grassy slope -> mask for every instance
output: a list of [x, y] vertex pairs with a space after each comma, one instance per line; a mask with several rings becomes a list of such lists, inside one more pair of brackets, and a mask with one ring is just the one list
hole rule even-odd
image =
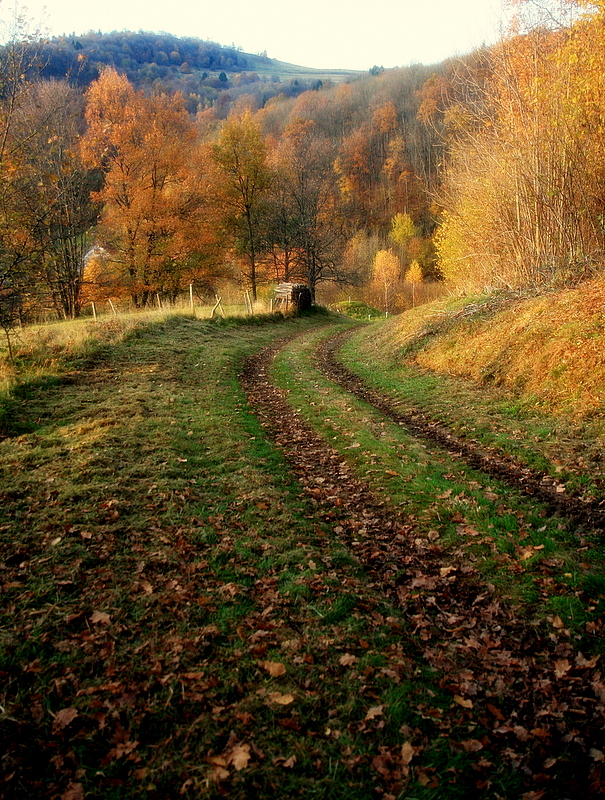
[[605, 431], [605, 351], [603, 347], [604, 326], [605, 282], [601, 280], [556, 294], [504, 302], [488, 298], [452, 301], [421, 307], [359, 334], [349, 346], [349, 356], [369, 381], [389, 390], [404, 405], [426, 407], [437, 417], [470, 436], [505, 449], [532, 466], [548, 471], [577, 491], [600, 497], [605, 490], [603, 479]]

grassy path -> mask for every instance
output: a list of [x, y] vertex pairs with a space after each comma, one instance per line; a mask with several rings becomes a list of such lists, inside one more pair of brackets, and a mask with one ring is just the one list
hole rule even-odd
[[[476, 486], [482, 479], [418, 442], [324, 378], [313, 365], [316, 341], [339, 330], [330, 318], [315, 317], [262, 325], [174, 320], [141, 328], [56, 384], [32, 389], [22, 402], [35, 431], [0, 442], [0, 552], [3, 601], [0, 622], [0, 796], [8, 798], [149, 798], [202, 797], [415, 798], [518, 797], [529, 788], [556, 798], [571, 787], [597, 786], [599, 761], [574, 729], [554, 706], [538, 734], [520, 724], [498, 735], [508, 742], [508, 755], [493, 745], [495, 724], [506, 727], [510, 710], [493, 697], [486, 714], [474, 712], [477, 676], [459, 674], [455, 686], [439, 661], [434, 619], [421, 611], [461, 576], [456, 559], [464, 557], [492, 588], [488, 606], [532, 563], [538, 564], [516, 602], [528, 605], [528, 618], [545, 613], [563, 681], [584, 686], [588, 675], [599, 690], [592, 653], [585, 649], [585, 664], [569, 661], [570, 643], [594, 618], [574, 592], [553, 590], [564, 567], [573, 575], [580, 569], [560, 520], [548, 520], [496, 485]], [[306, 430], [321, 435], [303, 488], [250, 407], [238, 378], [245, 358], [284, 337], [296, 337], [278, 356], [270, 378], [282, 387]], [[388, 558], [409, 558], [404, 538], [417, 530], [420, 552], [440, 573], [433, 588], [420, 582], [402, 604], [407, 579], [432, 577], [414, 559], [402, 567]], [[328, 439], [336, 450], [343, 496], [324, 493], [329, 478], [316, 470]], [[479, 498], [490, 492], [503, 510], [486, 517]], [[556, 725], [568, 749], [548, 755]], [[293, 430], [295, 416], [286, 408], [278, 427]], [[370, 514], [355, 514], [350, 492]], [[584, 763], [580, 774], [569, 768], [580, 752]], [[497, 532], [483, 530], [497, 517], [503, 522]], [[448, 634], [441, 652], [445, 655], [456, 636]], [[567, 776], [559, 791], [551, 776]], [[542, 534], [555, 544], [540, 549]]]

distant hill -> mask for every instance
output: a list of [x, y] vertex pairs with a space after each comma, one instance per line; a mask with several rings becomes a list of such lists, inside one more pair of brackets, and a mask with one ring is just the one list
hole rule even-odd
[[106, 33], [90, 32], [84, 35], [57, 37], [40, 42], [37, 46], [37, 72], [42, 78], [67, 79], [84, 89], [97, 77], [104, 66], [112, 66], [126, 74], [135, 87], [147, 90], [182, 91], [190, 112], [216, 107], [220, 115], [241, 94], [251, 95], [259, 108], [275, 95], [295, 96], [307, 90], [357, 78], [364, 73], [351, 70], [320, 70], [290, 64], [272, 59], [265, 54], [256, 55], [245, 53], [235, 47], [226, 47], [210, 41], [146, 32], [120, 32]]

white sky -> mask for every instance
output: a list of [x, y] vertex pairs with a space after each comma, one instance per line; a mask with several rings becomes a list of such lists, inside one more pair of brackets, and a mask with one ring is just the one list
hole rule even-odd
[[[506, 0], [305, 0], [295, 5], [278, 0], [23, 0], [18, 5], [47, 35], [80, 34], [91, 30], [107, 32], [118, 30], [165, 32], [215, 41], [223, 45], [235, 44], [251, 54], [266, 51], [269, 57], [308, 67], [368, 70], [374, 64], [387, 68], [415, 63], [436, 63], [449, 56], [465, 54], [481, 44], [495, 42], [500, 31]], [[14, 0], [0, 0], [0, 16], [5, 22], [13, 16]]]

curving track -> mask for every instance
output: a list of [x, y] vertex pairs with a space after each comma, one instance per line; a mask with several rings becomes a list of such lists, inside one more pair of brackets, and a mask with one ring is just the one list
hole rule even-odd
[[[385, 593], [400, 605], [406, 625], [401, 634], [418, 659], [436, 669], [440, 688], [452, 693], [455, 704], [465, 709], [471, 723], [479, 723], [490, 732], [475, 744], [479, 758], [497, 753], [526, 775], [528, 797], [576, 797], [581, 791], [595, 797], [605, 794], [605, 771], [600, 756], [605, 735], [605, 688], [597, 660], [584, 658], [564, 631], [530, 624], [516, 615], [515, 608], [498, 598], [470, 564], [455, 560], [439, 543], [424, 536], [398, 511], [379, 501], [337, 452], [314, 432], [307, 422], [289, 406], [285, 395], [270, 380], [271, 363], [285, 341], [247, 359], [241, 377], [242, 385], [269, 438], [281, 448], [288, 463], [316, 507], [317, 519], [330, 522], [335, 536], [341, 537]], [[559, 498], [541, 477], [461, 439], [420, 414], [408, 418], [395, 410], [388, 400], [370, 389], [336, 360], [342, 334], [319, 346], [318, 363], [327, 376], [382, 412], [393, 422], [406, 425], [414, 435], [432, 440], [467, 459], [474, 466], [501, 477], [582, 520], [602, 523], [601, 509], [584, 509], [574, 498]]]

